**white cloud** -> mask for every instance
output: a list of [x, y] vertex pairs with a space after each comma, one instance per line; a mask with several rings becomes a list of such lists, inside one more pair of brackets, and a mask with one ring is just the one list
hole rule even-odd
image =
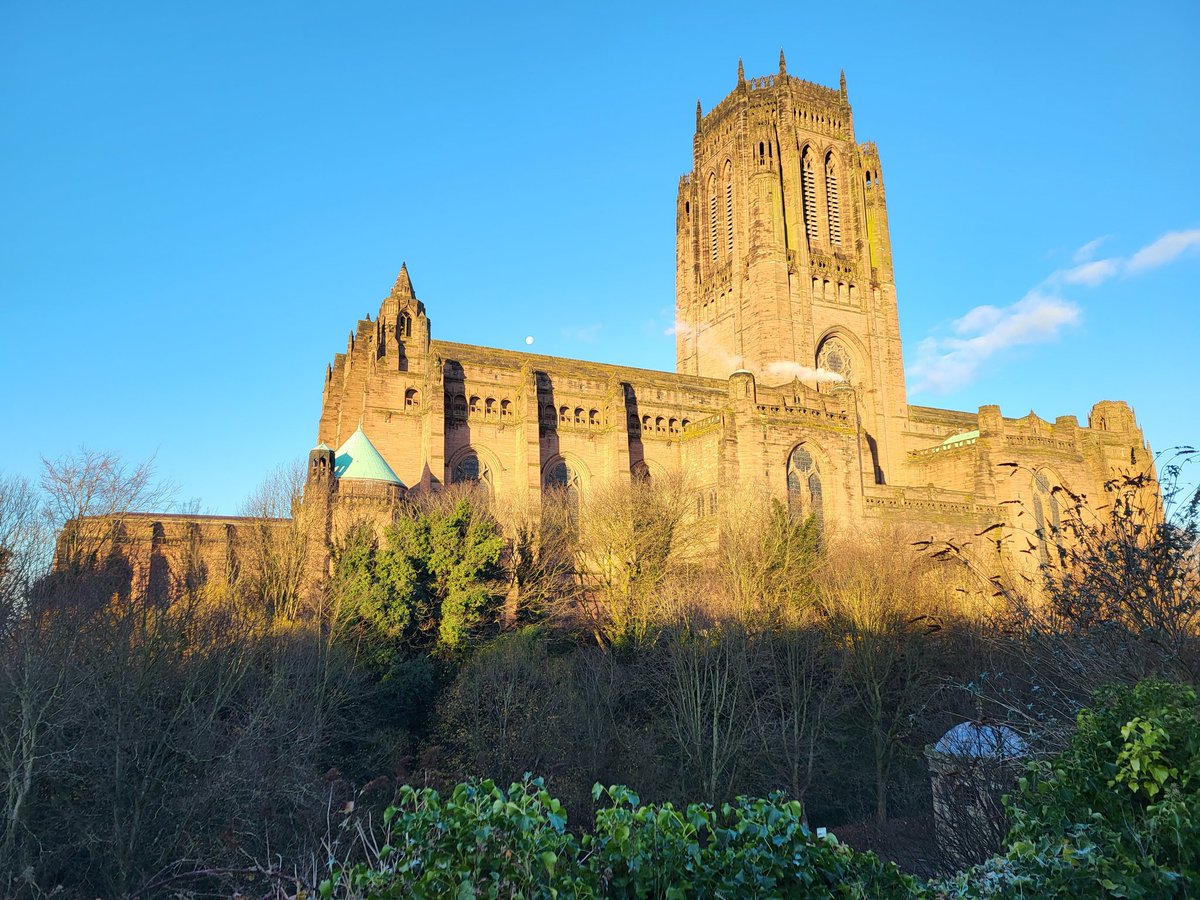
[[1132, 274], [1161, 266], [1171, 262], [1187, 251], [1200, 248], [1200, 229], [1168, 232], [1150, 244], [1137, 251], [1128, 261], [1124, 271]]
[[813, 381], [824, 383], [841, 382], [845, 380], [840, 374], [825, 369], [806, 366], [788, 360], [777, 360], [767, 364], [764, 375], [774, 383], [779, 383], [797, 378], [804, 381]]
[[914, 378], [913, 392], [928, 391], [946, 393], [971, 381], [984, 361], [1009, 348], [1054, 340], [1063, 328], [1077, 324], [1081, 318], [1081, 309], [1070, 301], [1035, 289], [1015, 304], [1002, 308], [987, 306], [976, 307], [952, 324], [957, 336], [940, 338], [928, 337], [918, 345], [916, 359], [909, 372]]
[[1073, 255], [1073, 263], [1080, 264], [1091, 261], [1096, 251], [1101, 245], [1112, 237], [1111, 235], [1103, 235], [1088, 242], [1077, 249]]
[[1056, 277], [1069, 284], [1081, 284], [1089, 286], [1096, 286], [1115, 276], [1121, 270], [1122, 260], [1113, 258], [1099, 260], [1083, 263], [1072, 268], [1056, 273]]
[[972, 380], [983, 362], [1011, 347], [1055, 340], [1064, 328], [1078, 324], [1082, 316], [1081, 308], [1073, 302], [1058, 295], [1056, 288], [1066, 285], [1098, 286], [1118, 276], [1130, 276], [1170, 263], [1186, 253], [1200, 249], [1200, 229], [1167, 232], [1129, 256], [1092, 260], [1097, 249], [1109, 236], [1097, 238], [1081, 246], [1073, 255], [1074, 266], [1052, 273], [1017, 303], [1002, 308], [990, 305], [977, 306], [949, 324], [954, 336], [945, 337], [931, 336], [918, 343], [915, 360], [909, 370], [914, 379], [912, 392], [927, 391], [945, 393], [961, 387]]

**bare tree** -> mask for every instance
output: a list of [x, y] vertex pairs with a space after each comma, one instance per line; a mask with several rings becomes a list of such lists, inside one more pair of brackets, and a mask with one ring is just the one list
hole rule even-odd
[[887, 818], [889, 789], [893, 764], [905, 738], [910, 734], [930, 693], [932, 672], [926, 667], [925, 646], [928, 637], [941, 626], [930, 614], [926, 581], [929, 563], [911, 550], [911, 539], [888, 528], [843, 535], [831, 548], [820, 574], [821, 602], [833, 632], [843, 648], [845, 681], [850, 698], [862, 714], [872, 759], [876, 818], [881, 825]]
[[640, 479], [612, 481], [592, 486], [579, 510], [575, 569], [582, 586], [582, 606], [598, 642], [605, 646], [645, 640], [658, 616], [658, 594], [665, 581], [688, 565], [694, 554], [694, 524], [689, 516], [690, 494], [682, 477], [666, 476], [652, 482]]
[[305, 467], [296, 463], [279, 467], [268, 474], [243, 505], [240, 513], [251, 520], [249, 524], [240, 527], [239, 540], [247, 561], [241, 572], [243, 587], [269, 614], [287, 620], [299, 615], [310, 536], [308, 519], [303, 504]]

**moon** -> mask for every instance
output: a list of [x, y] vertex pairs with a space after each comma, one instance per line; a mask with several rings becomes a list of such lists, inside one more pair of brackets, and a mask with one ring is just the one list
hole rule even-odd
[[534, 342], [534, 336], [526, 336], [524, 340], [526, 345], [532, 345]]

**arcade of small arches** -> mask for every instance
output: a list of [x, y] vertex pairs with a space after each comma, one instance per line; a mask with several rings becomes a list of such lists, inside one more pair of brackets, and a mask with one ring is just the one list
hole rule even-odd
[[475, 395], [468, 397], [461, 393], [446, 393], [445, 398], [446, 419], [452, 423], [461, 423], [471, 419], [481, 419], [487, 421], [502, 421], [510, 419], [514, 414], [514, 408], [511, 400], [488, 397], [481, 398]]

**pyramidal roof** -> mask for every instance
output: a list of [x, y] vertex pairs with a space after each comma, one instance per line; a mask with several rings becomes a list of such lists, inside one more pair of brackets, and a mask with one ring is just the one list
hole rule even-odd
[[402, 487], [402, 483], [366, 435], [360, 422], [358, 429], [342, 445], [336, 452], [334, 466], [334, 474], [340, 479], [355, 479], [387, 482]]

